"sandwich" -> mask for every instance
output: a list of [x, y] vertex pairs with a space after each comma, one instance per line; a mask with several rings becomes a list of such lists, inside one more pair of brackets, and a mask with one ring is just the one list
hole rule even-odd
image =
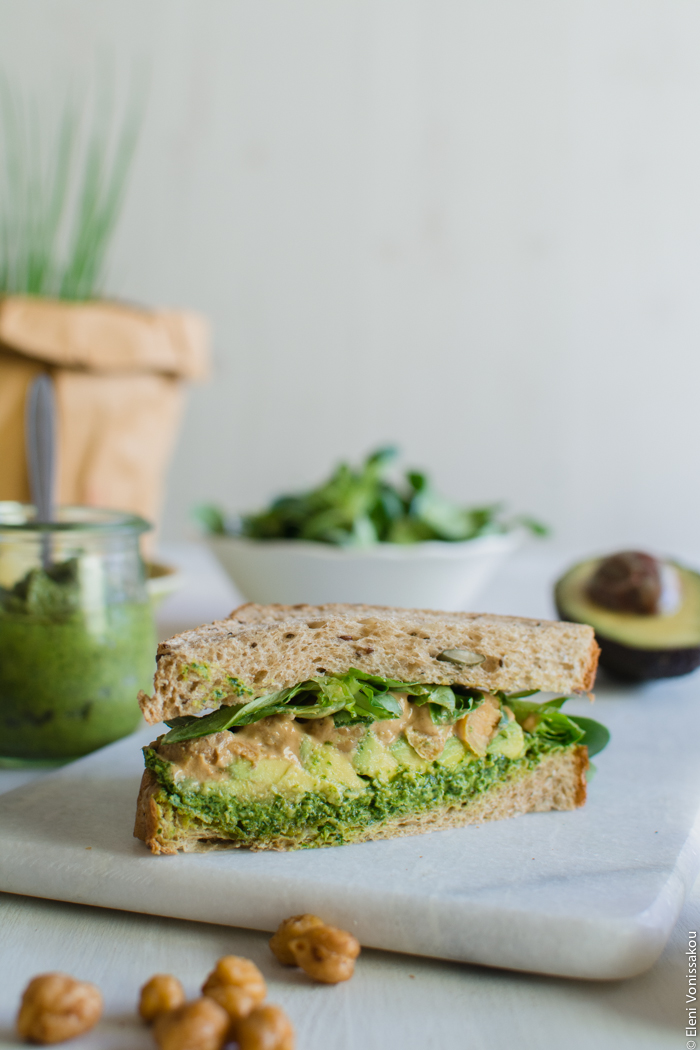
[[173, 637], [158, 647], [153, 695], [139, 694], [140, 705], [147, 723], [165, 722], [167, 731], [144, 750], [146, 768], [139, 793], [135, 833], [155, 853], [193, 852], [231, 847], [281, 850], [338, 845], [445, 829], [534, 811], [571, 810], [584, 804], [589, 754], [607, 743], [607, 729], [589, 719], [565, 715], [561, 707], [571, 695], [591, 692], [599, 651], [590, 626], [492, 615], [354, 605], [291, 606], [246, 604], [228, 618]]

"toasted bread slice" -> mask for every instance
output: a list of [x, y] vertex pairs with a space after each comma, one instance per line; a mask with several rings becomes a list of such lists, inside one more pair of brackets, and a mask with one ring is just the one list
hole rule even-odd
[[[509, 692], [531, 689], [564, 693], [590, 691], [594, 681], [599, 651], [592, 628], [585, 625], [493, 615], [357, 605], [290, 606], [246, 604], [235, 610], [228, 619], [182, 633], [159, 645], [153, 696], [139, 696], [144, 717], [150, 724], [259, 696], [325, 674], [346, 674], [353, 666], [365, 672], [404, 681], [462, 686]], [[442, 654], [454, 649], [467, 651], [481, 662], [468, 665], [448, 661]]]

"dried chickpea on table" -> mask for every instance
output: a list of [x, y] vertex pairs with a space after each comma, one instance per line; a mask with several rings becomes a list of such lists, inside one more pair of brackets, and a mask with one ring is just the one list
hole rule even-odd
[[20, 1036], [28, 1041], [45, 1044], [61, 1042], [71, 1039], [92, 1029], [101, 1017], [103, 1006], [101, 992], [93, 984], [79, 981], [66, 974], [56, 972], [40, 975], [32, 979], [23, 994], [17, 1020], [17, 1029]]
[[250, 960], [236, 956], [225, 956], [218, 961], [215, 968], [202, 986], [202, 994], [215, 1000], [226, 1010], [233, 1022], [246, 1016], [264, 1001], [268, 992], [264, 978], [257, 966]]
[[288, 918], [280, 926], [270, 941], [270, 947], [274, 955], [283, 965], [298, 966], [315, 979], [324, 983], [335, 984], [349, 979], [353, 975], [355, 962], [360, 953], [360, 944], [353, 935], [343, 930], [326, 924], [317, 916], [305, 914]]
[[[262, 973], [252, 961], [239, 956], [230, 955], [220, 958], [204, 982], [200, 998], [187, 1003], [184, 989], [178, 978], [170, 974], [155, 974], [141, 988], [137, 1011], [144, 1022], [152, 1025], [154, 1039], [160, 1050], [220, 1050], [228, 1044], [236, 1044], [240, 1050], [295, 1050], [294, 1029], [285, 1012], [278, 1006], [266, 1002], [267, 986]], [[62, 973], [50, 973], [36, 976], [24, 991], [17, 1019], [17, 1029], [21, 1037], [31, 1042], [46, 1044], [62, 1042], [83, 1034], [95, 1026], [102, 1015], [102, 995], [97, 987]], [[359, 942], [348, 932], [329, 925], [315, 915], [303, 914], [283, 921], [269, 943], [272, 952], [283, 965], [300, 967], [310, 976], [321, 983], [334, 984], [350, 979], [360, 950]]]
[[162, 1012], [155, 1017], [153, 1032], [156, 1043], [163, 1050], [220, 1050], [226, 1043], [231, 1021], [225, 1010], [211, 998], [203, 997], [171, 1010]]
[[[154, 1038], [161, 1050], [219, 1050], [228, 1043], [236, 1043], [240, 1050], [294, 1050], [295, 1043], [293, 1026], [282, 1009], [271, 1004], [263, 1005], [267, 992], [266, 983], [261, 972], [253, 962], [242, 957], [232, 955], [220, 958], [202, 986], [202, 997], [193, 1002], [181, 1004], [174, 1010], [167, 1008], [155, 1017]], [[140, 1010], [143, 1017], [144, 998], [153, 980], [142, 988]]]
[[159, 1014], [169, 1010], [173, 1010], [184, 1004], [186, 997], [182, 984], [178, 979], [169, 974], [156, 974], [141, 989], [139, 1005], [139, 1013], [142, 1019], [147, 1023], [153, 1022]]

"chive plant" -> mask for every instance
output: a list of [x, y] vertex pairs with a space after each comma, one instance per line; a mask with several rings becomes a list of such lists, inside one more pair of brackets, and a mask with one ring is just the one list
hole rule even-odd
[[123, 116], [118, 120], [109, 93], [102, 91], [91, 117], [69, 97], [51, 134], [40, 116], [37, 101], [12, 90], [6, 79], [0, 79], [0, 293], [58, 297], [67, 300], [88, 300], [102, 292], [107, 252], [123, 204], [128, 177], [138, 138], [143, 107], [133, 93]]

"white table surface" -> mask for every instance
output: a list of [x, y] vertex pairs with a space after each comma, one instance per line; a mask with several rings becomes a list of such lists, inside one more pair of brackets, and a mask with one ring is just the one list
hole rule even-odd
[[[370, 951], [363, 951], [353, 981], [335, 988], [314, 985], [301, 974], [278, 966], [269, 952], [266, 935], [243, 930], [0, 894], [0, 1046], [20, 1046], [11, 1030], [21, 991], [34, 974], [59, 969], [99, 984], [105, 998], [105, 1016], [98, 1028], [77, 1043], [85, 1050], [121, 1050], [152, 1046], [151, 1037], [135, 1019], [134, 1006], [140, 985], [155, 972], [176, 972], [192, 996], [219, 955], [233, 953], [251, 957], [261, 968], [269, 984], [269, 998], [286, 1008], [298, 1032], [298, 1050], [425, 1050], [489, 1050], [514, 1046], [526, 1050], [621, 1050], [669, 1050], [690, 1045], [685, 1037], [688, 931], [700, 928], [700, 893], [696, 885], [663, 956], [651, 970], [638, 978], [615, 982], [583, 982], [533, 976]], [[181, 545], [162, 552], [186, 570], [185, 588], [166, 602], [160, 614], [160, 636], [227, 614], [237, 601], [235, 591], [220, 574], [205, 550], [194, 545]], [[549, 548], [529, 548], [510, 562], [479, 601], [481, 610], [533, 616], [551, 616], [550, 583], [570, 558]], [[11, 789], [42, 773], [0, 770], [0, 793]]]

